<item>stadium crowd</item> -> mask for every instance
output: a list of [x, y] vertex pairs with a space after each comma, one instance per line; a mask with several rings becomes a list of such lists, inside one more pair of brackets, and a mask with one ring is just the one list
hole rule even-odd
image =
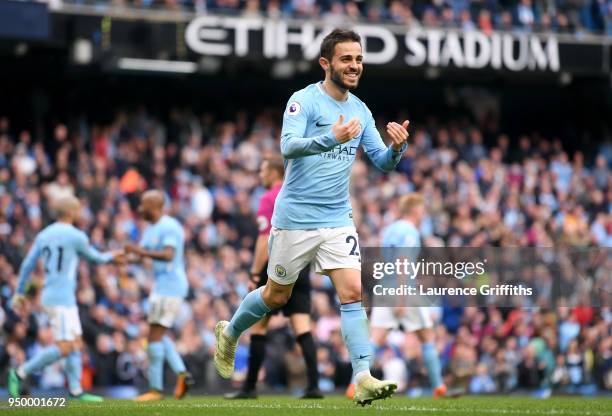
[[[173, 10], [193, 11], [197, 13], [217, 13], [234, 15], [280, 17], [288, 18], [321, 19], [333, 25], [362, 22], [395, 24], [415, 28], [422, 27], [459, 28], [465, 30], [479, 29], [486, 33], [496, 30], [527, 32], [589, 33], [612, 34], [612, 0], [575, 0], [571, 1], [519, 0], [510, 1], [490, 0], [484, 1], [450, 0], [419, 1], [405, 0], [269, 0], [110, 0], [63, 0], [68, 4], [90, 4], [99, 8], [107, 5], [151, 9], [160, 7]], [[62, 4], [62, 0], [48, 0], [57, 7]]]
[[[143, 107], [131, 112], [119, 112], [111, 124], [99, 125], [80, 118], [66, 125], [57, 123], [45, 141], [29, 130], [15, 131], [8, 117], [0, 118], [0, 386], [5, 382], [6, 371], [51, 342], [51, 334], [37, 299], [43, 270], [37, 271], [28, 292], [32, 302], [19, 314], [7, 307], [15, 288], [19, 266], [36, 232], [52, 220], [53, 200], [74, 192], [82, 202], [82, 218], [78, 224], [98, 249], [114, 249], [129, 241], [138, 241], [145, 225], [134, 212], [140, 192], [154, 186], [167, 194], [168, 212], [184, 223], [190, 291], [174, 329], [178, 349], [200, 387], [210, 390], [223, 386], [211, 363], [215, 322], [228, 318], [246, 293], [254, 239], [257, 233], [254, 215], [262, 190], [256, 173], [263, 155], [277, 152], [281, 116], [277, 110], [261, 109], [257, 115], [238, 110], [231, 119], [174, 109], [164, 121], [153, 116]], [[362, 246], [377, 246], [381, 230], [397, 217], [397, 197], [413, 189], [425, 194], [430, 215], [421, 227], [424, 245], [549, 247], [555, 245], [585, 248], [612, 247], [612, 143], [604, 142], [599, 147], [567, 154], [561, 140], [532, 135], [511, 138], [496, 129], [460, 120], [443, 122], [433, 119], [411, 127], [411, 144], [396, 172], [387, 175], [375, 170], [361, 153], [353, 168], [352, 188], [354, 215]], [[573, 308], [466, 308], [449, 304], [442, 309], [437, 343], [448, 384], [476, 393], [547, 389], [584, 393], [612, 390], [612, 308], [583, 305]], [[152, 282], [148, 268], [140, 266], [91, 265], [80, 262], [77, 296], [88, 354], [84, 354], [84, 388], [103, 388], [113, 385], [143, 385], [147, 325], [144, 318]], [[318, 344], [318, 360], [322, 390], [329, 391], [348, 385], [351, 376], [350, 361], [341, 336], [337, 302], [328, 278], [313, 274], [313, 333]], [[417, 395], [427, 384], [416, 336], [393, 331], [387, 345], [377, 350], [373, 370], [399, 381], [401, 389]], [[297, 346], [290, 339], [283, 317], [273, 317], [264, 376], [268, 387], [295, 390], [304, 386], [304, 365]], [[44, 370], [32, 383], [43, 388], [62, 387], [65, 382], [58, 364]], [[246, 371], [248, 337], [242, 337], [237, 356], [237, 383]], [[610, 281], [610, 262], [598, 278]]]

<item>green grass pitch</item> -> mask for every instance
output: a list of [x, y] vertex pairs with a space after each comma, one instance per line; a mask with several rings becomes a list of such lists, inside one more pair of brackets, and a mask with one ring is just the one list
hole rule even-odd
[[523, 397], [464, 397], [456, 399], [435, 400], [422, 398], [415, 399], [399, 396], [383, 401], [377, 401], [371, 406], [364, 407], [358, 406], [341, 396], [328, 397], [322, 400], [310, 400], [306, 401], [286, 396], [262, 396], [257, 400], [228, 401], [216, 396], [188, 397], [180, 401], [169, 399], [163, 401], [142, 404], [129, 401], [109, 400], [103, 403], [83, 403], [69, 402], [66, 408], [45, 408], [9, 409], [7, 402], [3, 400], [0, 405], [2, 415], [33, 415], [134, 416], [140, 415], [155, 416], [193, 415], [248, 416], [287, 416], [314, 415], [318, 416], [381, 415], [398, 415], [403, 414], [411, 416], [434, 415], [472, 416], [489, 415], [549, 415], [612, 416], [612, 398], [555, 397], [544, 400], [540, 400]]

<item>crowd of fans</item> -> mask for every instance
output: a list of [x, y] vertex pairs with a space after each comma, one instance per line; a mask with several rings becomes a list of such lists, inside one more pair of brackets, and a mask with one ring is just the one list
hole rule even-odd
[[[72, 192], [82, 201], [82, 217], [77, 226], [88, 233], [92, 244], [102, 250], [119, 248], [128, 241], [138, 241], [146, 224], [134, 212], [140, 192], [148, 187], [162, 189], [167, 195], [169, 213], [184, 223], [189, 294], [174, 328], [178, 348], [200, 387], [210, 391], [224, 387], [211, 365], [215, 322], [229, 318], [246, 292], [256, 228], [254, 213], [263, 190], [256, 173], [263, 156], [277, 151], [281, 117], [278, 109], [261, 109], [256, 113], [237, 110], [231, 119], [220, 119], [213, 114], [174, 110], [162, 121], [141, 108], [131, 112], [119, 112], [111, 124], [99, 125], [80, 117], [67, 125], [57, 123], [45, 141], [28, 130], [16, 131], [7, 117], [0, 117], [0, 372], [0, 386], [9, 367], [17, 365], [53, 340], [39, 301], [42, 270], [36, 272], [29, 287], [30, 305], [17, 314], [8, 305], [15, 288], [19, 266], [36, 233], [52, 220], [53, 200]], [[355, 161], [351, 184], [353, 211], [362, 246], [377, 246], [381, 230], [397, 218], [397, 197], [412, 190], [424, 193], [430, 214], [421, 227], [425, 245], [523, 247], [563, 246], [595, 249], [612, 246], [612, 143], [603, 141], [589, 153], [564, 151], [563, 141], [534, 135], [511, 138], [501, 132], [464, 121], [432, 121], [411, 127], [411, 145], [394, 173], [379, 173], [361, 152]], [[612, 389], [612, 308], [583, 306], [543, 308], [467, 308], [448, 304], [441, 309], [437, 343], [448, 384], [476, 393], [555, 389], [586, 394]], [[84, 387], [103, 388], [113, 385], [143, 385], [143, 370], [146, 366], [147, 298], [153, 282], [150, 271], [138, 264], [119, 269], [113, 265], [94, 266], [80, 262], [77, 296], [88, 355], [84, 354]], [[351, 381], [350, 359], [341, 337], [337, 301], [328, 278], [312, 274], [313, 333], [318, 344], [318, 363], [323, 391], [341, 388]], [[414, 335], [392, 331], [387, 344], [377, 350], [373, 370], [400, 382], [401, 389], [417, 395], [427, 385], [419, 345]], [[294, 390], [303, 387], [304, 366], [298, 347], [292, 342], [282, 316], [273, 317], [264, 376], [268, 387]], [[32, 383], [42, 388], [61, 387], [65, 382], [58, 364], [45, 369]], [[249, 340], [243, 336], [238, 351], [235, 384], [245, 375]], [[611, 258], [595, 278], [610, 280]]]
[[[198, 13], [218, 13], [235, 15], [314, 19], [320, 19], [335, 25], [362, 22], [394, 24], [415, 28], [422, 27], [459, 28], [465, 30], [479, 29], [487, 33], [495, 30], [530, 32], [588, 33], [612, 34], [612, 0], [515, 0], [511, 1], [499, 0], [474, 1], [462, 0], [435, 0], [431, 1], [407, 0], [205, 0], [103, 0], [64, 0], [65, 3], [90, 4], [99, 7], [106, 5], [152, 9], [160, 7], [175, 10], [192, 11]], [[53, 4], [61, 4], [62, 0], [49, 0]]]

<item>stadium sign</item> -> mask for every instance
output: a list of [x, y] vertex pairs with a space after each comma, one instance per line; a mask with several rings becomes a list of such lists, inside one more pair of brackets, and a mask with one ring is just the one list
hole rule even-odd
[[471, 31], [462, 35], [462, 42], [459, 34], [455, 32], [443, 32], [435, 30], [422, 31], [424, 32], [406, 34], [405, 41], [409, 53], [405, 55], [404, 60], [409, 66], [420, 66], [425, 64], [445, 67], [451, 64], [459, 68], [478, 69], [488, 67], [495, 69], [506, 69], [512, 71], [535, 70], [559, 72], [560, 68], [558, 43], [555, 37], [550, 37], [543, 39], [533, 35], [529, 36], [523, 35], [518, 37], [508, 34], [495, 33], [488, 36], [481, 32]]
[[[453, 67], [457, 68], [505, 70], [515, 72], [528, 70], [558, 72], [562, 67], [557, 36], [544, 36], [525, 34], [494, 33], [487, 35], [479, 31], [464, 31], [429, 29], [415, 29], [402, 32], [393, 27], [378, 25], [354, 25], [354, 29], [363, 37], [365, 63], [377, 65], [406, 65], [412, 67]], [[186, 45], [194, 52], [202, 55], [226, 57], [230, 56], [275, 59], [294, 59], [313, 60], [318, 57], [320, 41], [331, 29], [310, 22], [252, 18], [209, 16], [201, 16], [191, 21], [185, 32]]]

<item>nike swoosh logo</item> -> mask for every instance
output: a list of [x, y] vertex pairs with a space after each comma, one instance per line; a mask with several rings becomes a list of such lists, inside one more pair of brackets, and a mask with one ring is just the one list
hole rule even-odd
[[331, 123], [321, 124], [320, 122], [316, 122], [316, 126], [318, 127], [322, 127], [331, 125]]
[[361, 355], [360, 354], [359, 359], [363, 359], [369, 357], [369, 355]]

